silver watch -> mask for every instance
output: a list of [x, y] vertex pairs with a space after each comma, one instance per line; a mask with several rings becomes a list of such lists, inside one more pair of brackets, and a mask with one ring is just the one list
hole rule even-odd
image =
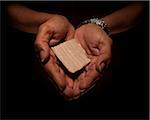
[[92, 18], [87, 20], [86, 20], [82, 22], [79, 26], [90, 23], [93, 23], [99, 26], [108, 34], [110, 33], [110, 30], [108, 26], [103, 19], [96, 18]]

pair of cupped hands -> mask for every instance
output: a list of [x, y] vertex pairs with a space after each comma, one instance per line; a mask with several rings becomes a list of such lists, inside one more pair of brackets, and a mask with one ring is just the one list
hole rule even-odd
[[[47, 72], [49, 77], [51, 77], [59, 90], [64, 97], [69, 100], [76, 99], [78, 98], [95, 84], [95, 82], [101, 78], [104, 72], [110, 61], [111, 57], [111, 51], [112, 41], [111, 39], [98, 25], [90, 23], [81, 26], [75, 30], [73, 26], [66, 17], [59, 15], [55, 15], [42, 24], [39, 27], [35, 42], [35, 49], [37, 53], [40, 58], [40, 60], [43, 64], [43, 69]], [[84, 49], [86, 51], [87, 55], [91, 60], [89, 64], [85, 66], [84, 70], [81, 72], [75, 80], [69, 76], [59, 64], [57, 59], [50, 47], [59, 44], [62, 39], [65, 41], [69, 40], [75, 38], [76, 38]]]

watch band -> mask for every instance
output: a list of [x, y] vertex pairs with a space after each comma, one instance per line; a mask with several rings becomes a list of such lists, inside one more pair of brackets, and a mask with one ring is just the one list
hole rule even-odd
[[108, 26], [103, 19], [100, 19], [96, 17], [97, 18], [94, 18], [88, 19], [80, 23], [78, 27], [80, 27], [82, 25], [90, 23], [93, 23], [99, 26], [109, 35], [110, 31], [110, 30]]

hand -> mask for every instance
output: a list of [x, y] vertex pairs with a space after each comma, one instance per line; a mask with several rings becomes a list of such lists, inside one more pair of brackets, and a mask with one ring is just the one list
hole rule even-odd
[[[79, 91], [79, 88], [81, 92], [84, 92], [89, 88], [98, 80], [101, 78], [104, 68], [106, 68], [110, 61], [111, 57], [111, 51], [112, 41], [110, 37], [98, 26], [95, 24], [87, 24], [82, 26], [76, 30], [75, 34], [75, 38], [77, 38], [81, 44], [82, 46], [86, 51], [88, 55], [91, 60], [90, 64], [86, 66], [85, 70], [83, 72], [79, 77], [78, 79], [79, 83], [77, 88], [73, 90], [75, 91]], [[74, 92], [75, 96], [79, 96], [80, 94], [76, 95]]]
[[35, 43], [35, 49], [40, 57], [42, 63], [44, 63], [43, 65], [44, 69], [48, 74], [49, 77], [52, 77], [56, 86], [57, 86], [58, 90], [62, 92], [62, 94], [65, 94], [65, 96], [70, 98], [71, 97], [73, 92], [71, 91], [73, 86], [73, 81], [66, 75], [65, 74], [61, 67], [57, 64], [57, 60], [54, 54], [50, 48], [50, 46], [52, 46], [58, 44], [62, 39], [67, 40], [71, 39], [74, 35], [74, 28], [64, 16], [57, 15], [53, 15], [51, 18], [41, 25], [40, 26], [37, 35]]
[[58, 44], [62, 39], [67, 40], [71, 39], [74, 35], [74, 28], [71, 24], [67, 19], [66, 17], [59, 15], [52, 15], [52, 17], [46, 21], [46, 22], [41, 25], [40, 25], [37, 35], [35, 43], [35, 49], [38, 53], [39, 52], [40, 57], [41, 61], [42, 62], [46, 62], [48, 61], [50, 57], [49, 50], [49, 46], [52, 46]]
[[59, 92], [63, 94], [65, 98], [70, 99], [72, 98], [73, 94], [73, 80], [66, 75], [63, 70], [59, 64], [55, 55], [51, 49], [49, 49], [50, 58], [48, 62], [47, 63], [43, 65], [45, 71], [47, 72], [48, 76], [49, 78], [50, 76], [50, 80], [55, 80], [51, 82], [54, 82], [55, 86], [58, 88]]

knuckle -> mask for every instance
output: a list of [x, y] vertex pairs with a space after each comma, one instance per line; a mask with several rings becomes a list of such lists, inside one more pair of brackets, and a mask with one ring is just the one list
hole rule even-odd
[[73, 96], [72, 91], [68, 90], [67, 94], [66, 92], [65, 95], [66, 97], [71, 98]]
[[39, 48], [39, 44], [36, 40], [34, 43], [34, 48], [37, 49]]
[[65, 81], [61, 80], [60, 82], [59, 89], [62, 91], [64, 91], [66, 87], [66, 85]]
[[86, 89], [87, 85], [85, 81], [83, 81], [82, 83], [81, 81], [80, 88], [81, 89], [83, 89], [81, 90]]
[[74, 97], [80, 96], [80, 90], [78, 89], [74, 91]]
[[73, 97], [73, 90], [71, 88], [67, 87], [63, 92], [64, 97], [68, 100], [71, 100], [69, 99]]
[[35, 49], [39, 49], [41, 44], [40, 41], [35, 41], [34, 43], [34, 47]]
[[39, 29], [40, 31], [45, 30], [46, 30], [50, 27], [49, 26], [48, 24], [43, 24], [41, 25], [40, 25]]
[[59, 17], [63, 20], [67, 20], [67, 18], [66, 17], [62, 15], [58, 15], [58, 17]]

